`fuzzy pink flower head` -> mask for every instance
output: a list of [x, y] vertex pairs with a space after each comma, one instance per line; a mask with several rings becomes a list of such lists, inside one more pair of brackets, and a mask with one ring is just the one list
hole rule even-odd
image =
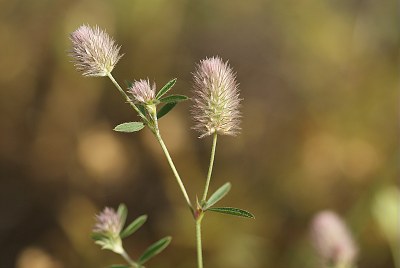
[[311, 225], [311, 240], [318, 254], [325, 265], [329, 264], [340, 265], [344, 267], [352, 267], [356, 261], [358, 250], [353, 240], [350, 232], [341, 218], [335, 213], [331, 211], [322, 211], [315, 216]]
[[235, 74], [226, 61], [225, 63], [218, 57], [213, 57], [202, 60], [198, 65], [194, 73], [193, 100], [192, 113], [195, 123], [194, 129], [201, 133], [200, 137], [211, 135], [214, 133], [235, 136], [240, 130], [239, 126], [241, 115], [239, 109], [240, 105], [239, 90]]
[[106, 207], [100, 214], [96, 215], [96, 223], [93, 229], [93, 232], [97, 233], [101, 233], [110, 235], [114, 237], [118, 237], [123, 227], [122, 224], [123, 224], [120, 217], [116, 211], [114, 209]]
[[69, 36], [72, 43], [72, 49], [69, 54], [73, 58], [73, 62], [78, 71], [82, 72], [83, 76], [106, 76], [112, 71], [122, 55], [119, 55], [120, 48], [116, 45], [114, 40], [104, 31], [97, 26], [93, 27], [82, 25]]
[[139, 103], [148, 104], [152, 102], [155, 98], [155, 94], [156, 88], [155, 82], [151, 87], [149, 80], [146, 80], [142, 79], [138, 81], [136, 81], [129, 87], [128, 92], [132, 94], [134, 101]]

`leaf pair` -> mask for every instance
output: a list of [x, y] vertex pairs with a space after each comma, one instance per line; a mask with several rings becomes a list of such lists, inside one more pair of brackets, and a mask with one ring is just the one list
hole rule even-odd
[[248, 218], [255, 218], [253, 214], [245, 210], [237, 208], [229, 207], [218, 207], [212, 208], [212, 206], [222, 199], [224, 197], [227, 195], [231, 188], [231, 183], [227, 182], [213, 193], [209, 199], [203, 204], [202, 209], [205, 211], [209, 211], [236, 216]]

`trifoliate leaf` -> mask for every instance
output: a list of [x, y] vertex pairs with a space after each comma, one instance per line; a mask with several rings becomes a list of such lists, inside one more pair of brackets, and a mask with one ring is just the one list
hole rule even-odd
[[142, 215], [129, 224], [122, 232], [121, 230], [120, 236], [122, 239], [127, 237], [131, 235], [135, 232], [145, 223], [147, 219], [147, 215]]
[[171, 241], [172, 238], [169, 236], [161, 239], [150, 246], [149, 246], [141, 256], [138, 261], [139, 264], [143, 264], [153, 257], [161, 252], [168, 246]]
[[251, 213], [245, 210], [237, 208], [229, 207], [217, 207], [213, 208], [209, 208], [207, 211], [217, 212], [218, 213], [227, 214], [240, 217], [251, 218], [255, 219], [255, 216]]
[[219, 201], [228, 193], [231, 188], [231, 184], [228, 182], [227, 182], [213, 193], [209, 199], [208, 199], [203, 207], [203, 210], [206, 210], [215, 204]]
[[141, 122], [127, 122], [117, 125], [114, 129], [114, 131], [121, 132], [129, 133], [134, 132], [140, 131], [140, 130], [144, 128], [144, 124]]
[[176, 78], [175, 78], [171, 80], [162, 88], [161, 89], [156, 95], [156, 99], [159, 99], [164, 95], [173, 87], [177, 80]]

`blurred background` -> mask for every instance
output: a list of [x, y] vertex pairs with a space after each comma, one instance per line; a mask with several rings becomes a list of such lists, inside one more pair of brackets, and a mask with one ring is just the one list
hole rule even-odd
[[[116, 207], [123, 201], [129, 208], [128, 221], [146, 212], [150, 218], [145, 226], [126, 242], [127, 251], [136, 257], [151, 243], [166, 235], [173, 235], [173, 241], [166, 251], [148, 263], [148, 267], [196, 267], [194, 224], [162, 152], [148, 129], [134, 134], [122, 134], [111, 131], [115, 125], [138, 118], [107, 78], [85, 78], [75, 70], [67, 53], [70, 48], [69, 34], [82, 24], [98, 25], [116, 39], [124, 56], [112, 73], [118, 81], [146, 78], [156, 81], [159, 88], [173, 77], [179, 78], [173, 93], [191, 95], [192, 73], [197, 62], [208, 56], [219, 55], [235, 69], [241, 90], [243, 119], [241, 136], [219, 138], [211, 192], [228, 180], [234, 187], [220, 205], [244, 208], [256, 214], [256, 221], [209, 213], [203, 222], [205, 267], [258, 268], [317, 267], [318, 262], [309, 240], [309, 224], [316, 212], [326, 209], [334, 210], [346, 221], [360, 250], [358, 268], [395, 268], [390, 249], [390, 235], [381, 228], [372, 208], [379, 193], [396, 184], [398, 173], [399, 16], [397, 1], [355, 0], [250, 0], [246, 1], [176, 0], [41, 0], [29, 1], [15, 0], [0, 2], [0, 222], [0, 268], [56, 268], [105, 267], [113, 263], [123, 263], [119, 257], [94, 245], [89, 236], [96, 214], [106, 206]], [[190, 101], [179, 106], [161, 121], [161, 131], [192, 199], [202, 194], [211, 145], [211, 138], [198, 139], [188, 115]], [[388, 219], [398, 220], [398, 216], [383, 213]]]

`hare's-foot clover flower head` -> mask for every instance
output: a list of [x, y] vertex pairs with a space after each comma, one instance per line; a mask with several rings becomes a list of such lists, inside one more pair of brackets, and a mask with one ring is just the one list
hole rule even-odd
[[70, 51], [70, 55], [73, 59], [74, 64], [78, 71], [82, 72], [83, 76], [105, 76], [109, 74], [122, 56], [119, 53], [120, 47], [117, 46], [112, 38], [104, 31], [97, 26], [93, 28], [85, 25], [82, 25], [70, 35], [70, 39], [72, 42], [72, 50]]
[[146, 80], [142, 79], [138, 81], [134, 81], [130, 87], [129, 86], [128, 92], [132, 94], [134, 102], [144, 104], [152, 104], [152, 103], [155, 99], [156, 84], [154, 82], [152, 86], [151, 87], [149, 80]]
[[211, 135], [215, 133], [223, 135], [230, 135], [234, 136], [238, 133], [240, 129], [239, 125], [241, 116], [239, 109], [240, 103], [238, 84], [237, 85], [235, 74], [226, 61], [225, 63], [218, 57], [213, 57], [202, 60], [194, 73], [194, 78], [193, 99], [194, 103], [191, 111], [195, 122], [194, 129], [200, 132], [200, 137]]
[[100, 214], [96, 215], [96, 223], [93, 229], [93, 237], [96, 241], [96, 244], [99, 244], [104, 249], [108, 249], [117, 253], [120, 254], [124, 252], [120, 235], [124, 223], [120, 216], [114, 209], [106, 207]]
[[345, 224], [339, 216], [333, 212], [329, 211], [322, 211], [315, 216], [312, 222], [311, 229], [311, 236], [312, 242], [323, 264], [330, 267], [347, 267], [349, 268], [354, 266], [357, 256], [358, 250], [352, 238], [350, 233]]

